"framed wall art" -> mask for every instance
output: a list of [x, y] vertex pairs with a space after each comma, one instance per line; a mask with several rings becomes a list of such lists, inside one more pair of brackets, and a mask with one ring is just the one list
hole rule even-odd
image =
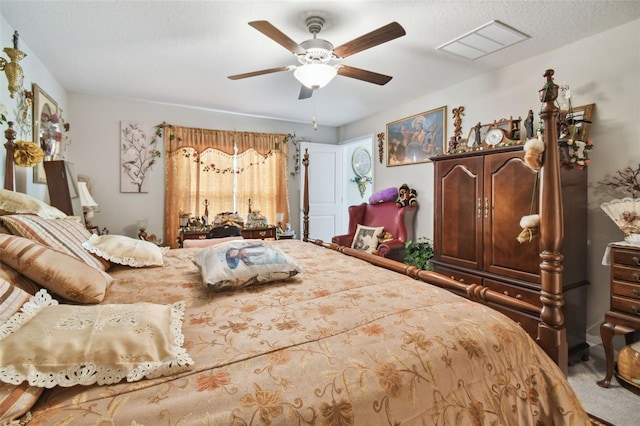
[[147, 126], [132, 122], [121, 121], [120, 134], [120, 192], [126, 193], [130, 192], [143, 193], [148, 192], [148, 185], [147, 181], [148, 175], [156, 161], [160, 156], [160, 151], [156, 148], [157, 138], [155, 137], [148, 138], [149, 134], [154, 135]]
[[446, 132], [446, 120], [447, 106], [438, 108], [418, 114], [387, 124], [387, 166], [395, 166], [429, 162], [431, 157], [442, 154], [444, 150], [444, 140]]
[[[57, 103], [45, 92], [37, 84], [33, 83], [33, 109], [32, 113], [33, 125], [33, 142], [37, 143], [44, 150], [44, 161], [48, 161], [56, 159], [62, 146], [62, 133], [59, 120]], [[44, 167], [42, 162], [33, 167], [33, 183], [47, 184]]]
[[595, 107], [595, 104], [582, 105], [584, 106], [573, 107], [570, 111], [564, 110], [560, 111], [558, 137], [561, 139], [573, 139], [579, 141], [587, 142], [589, 139], [589, 134], [593, 111]]

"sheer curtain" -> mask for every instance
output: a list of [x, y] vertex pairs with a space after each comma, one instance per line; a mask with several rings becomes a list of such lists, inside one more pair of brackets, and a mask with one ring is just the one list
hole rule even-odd
[[165, 241], [173, 248], [177, 247], [180, 211], [199, 217], [205, 214], [205, 199], [210, 220], [219, 212], [236, 212], [246, 220], [250, 202], [252, 211], [260, 211], [272, 225], [276, 223], [276, 212], [284, 212], [284, 223], [288, 221], [289, 212], [288, 203], [287, 168], [288, 149], [285, 134], [276, 134], [211, 130], [167, 125], [164, 132], [166, 156]]

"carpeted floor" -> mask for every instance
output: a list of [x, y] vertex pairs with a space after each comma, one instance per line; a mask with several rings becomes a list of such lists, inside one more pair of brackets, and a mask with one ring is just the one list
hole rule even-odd
[[590, 356], [588, 361], [581, 362], [569, 367], [568, 380], [581, 400], [587, 412], [601, 420], [616, 426], [640, 426], [640, 396], [635, 394], [621, 386], [614, 377], [611, 382], [610, 388], [602, 388], [595, 383], [604, 378], [606, 370], [604, 352], [601, 344], [590, 347]]
[[590, 414], [589, 413], [589, 417], [590, 417], [592, 422], [591, 425], [594, 426], [616, 426], [612, 424], [594, 416]]

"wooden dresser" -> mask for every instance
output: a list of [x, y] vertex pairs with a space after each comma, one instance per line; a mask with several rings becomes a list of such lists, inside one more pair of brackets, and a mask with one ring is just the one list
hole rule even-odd
[[276, 227], [270, 226], [271, 227], [257, 228], [246, 228], [242, 229], [242, 237], [246, 239], [275, 239], [277, 235]]
[[609, 387], [614, 370], [614, 358], [613, 335], [624, 335], [626, 344], [631, 344], [640, 330], [640, 247], [637, 246], [610, 244], [610, 309], [605, 315], [604, 321], [601, 325], [600, 331], [606, 359], [606, 374], [604, 379], [598, 382], [601, 387]]
[[183, 247], [183, 241], [187, 239], [195, 239], [202, 240], [207, 239], [208, 230], [185, 230], [184, 228], [180, 228], [178, 237], [178, 241], [179, 247]]
[[[539, 183], [536, 173], [524, 163], [522, 146], [512, 146], [432, 158], [435, 169], [434, 234], [434, 270], [466, 283], [475, 283], [540, 306], [540, 255], [539, 237], [530, 242], [519, 243], [516, 238], [522, 230], [520, 223], [521, 217], [538, 212]], [[586, 266], [587, 244], [587, 178], [586, 171], [565, 168], [561, 173], [564, 220], [564, 241], [561, 252], [564, 257], [563, 264], [564, 318], [567, 335], [570, 363], [588, 358], [588, 345], [586, 341], [586, 292], [588, 284]], [[517, 322], [535, 339], [540, 318], [523, 312], [497, 308]]]

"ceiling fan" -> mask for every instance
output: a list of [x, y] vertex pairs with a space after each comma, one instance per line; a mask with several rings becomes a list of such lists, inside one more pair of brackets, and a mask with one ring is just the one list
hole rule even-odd
[[312, 16], [306, 19], [305, 23], [313, 38], [298, 44], [270, 23], [264, 20], [248, 22], [251, 26], [284, 47], [295, 55], [301, 65], [290, 65], [228, 76], [230, 80], [235, 80], [283, 71], [293, 71], [295, 77], [302, 85], [298, 99], [305, 99], [311, 97], [313, 91], [329, 83], [336, 75], [340, 75], [380, 85], [388, 83], [393, 77], [342, 64], [329, 65], [331, 61], [336, 61], [405, 35], [405, 31], [399, 23], [393, 22], [341, 45], [336, 48], [328, 41], [317, 38], [317, 34], [322, 30], [325, 22], [323, 18], [318, 16]]

